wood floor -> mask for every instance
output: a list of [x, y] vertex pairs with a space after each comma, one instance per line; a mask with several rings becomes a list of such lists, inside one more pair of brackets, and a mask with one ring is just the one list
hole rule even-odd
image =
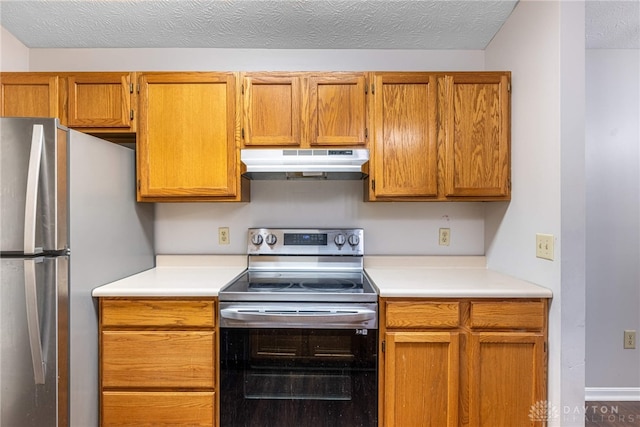
[[585, 427], [640, 427], [640, 401], [626, 402], [615, 402], [587, 401], [585, 404]]

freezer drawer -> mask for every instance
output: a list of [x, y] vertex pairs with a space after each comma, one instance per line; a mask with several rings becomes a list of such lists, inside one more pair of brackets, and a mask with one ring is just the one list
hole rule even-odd
[[68, 426], [68, 392], [67, 375], [68, 335], [66, 329], [68, 313], [66, 306], [68, 279], [68, 257], [13, 258], [0, 258], [0, 343], [0, 426], [39, 427]]

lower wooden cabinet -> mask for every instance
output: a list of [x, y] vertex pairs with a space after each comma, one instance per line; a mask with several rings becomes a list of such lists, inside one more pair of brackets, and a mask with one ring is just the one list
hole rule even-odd
[[214, 417], [214, 392], [128, 392], [108, 391], [102, 393], [102, 409], [101, 426], [128, 426], [132, 427], [147, 426], [212, 426], [216, 425]]
[[428, 425], [447, 427], [456, 427], [458, 420], [458, 386], [459, 352], [459, 334], [455, 332], [390, 332], [385, 335], [386, 344], [385, 348], [384, 415], [384, 426], [420, 426], [424, 420], [429, 419]]
[[546, 399], [547, 352], [546, 348], [548, 303], [546, 299], [473, 300], [415, 299], [382, 298], [380, 308], [381, 363], [380, 376], [380, 425], [385, 427], [454, 426], [486, 427], [505, 426], [542, 426], [545, 422], [529, 418], [531, 407]]
[[213, 299], [179, 299], [101, 298], [100, 303], [100, 350], [101, 426], [217, 426], [217, 369], [215, 319], [215, 303]]

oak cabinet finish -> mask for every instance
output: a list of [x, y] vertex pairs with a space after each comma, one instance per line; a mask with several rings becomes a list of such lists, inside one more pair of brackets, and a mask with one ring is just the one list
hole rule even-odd
[[160, 72], [2, 73], [1, 115], [59, 117], [62, 124], [116, 142], [138, 142], [137, 195], [139, 201], [163, 202], [202, 201], [249, 201], [249, 183], [241, 177], [240, 148], [370, 148], [364, 197], [368, 201], [480, 201], [509, 200], [511, 196], [510, 167], [510, 72], [375, 72]]
[[431, 73], [374, 73], [372, 93], [373, 101], [372, 115], [373, 141], [370, 153], [368, 189], [369, 201], [422, 198], [435, 199], [438, 195], [437, 142], [437, 101], [437, 82], [436, 75]]
[[56, 74], [49, 73], [0, 72], [1, 95], [0, 106], [0, 117], [43, 117], [60, 118], [62, 124], [67, 124], [63, 115], [64, 109], [64, 98], [60, 97], [64, 87], [64, 80]]
[[510, 195], [510, 101], [509, 96], [510, 74], [495, 72], [488, 73], [476, 72], [474, 73], [454, 73], [440, 79], [441, 91], [440, 105], [442, 121], [444, 145], [444, 195], [449, 198], [456, 197], [474, 198], [472, 197], [507, 199]]
[[459, 299], [381, 298], [380, 307], [381, 342], [380, 387], [380, 418], [384, 427], [443, 426], [465, 426], [482, 427], [511, 425], [526, 426], [542, 426], [545, 422], [529, 419], [529, 413], [533, 405], [546, 399], [547, 354], [546, 350], [548, 301], [544, 299]]
[[510, 200], [510, 72], [406, 72], [402, 73], [373, 73], [372, 102], [369, 110], [374, 135], [371, 149], [370, 176], [365, 189], [365, 199], [371, 201], [407, 201]]
[[136, 123], [135, 118], [136, 101], [137, 97], [134, 90], [135, 73], [125, 72], [81, 72], [77, 73], [61, 72], [52, 73], [46, 72], [25, 73], [21, 72], [1, 73], [0, 78], [2, 85], [2, 101], [0, 115], [6, 117], [56, 117], [60, 119], [61, 124], [80, 131], [95, 134], [106, 134], [107, 139], [112, 134], [129, 134], [128, 142], [135, 142]]
[[342, 73], [336, 72], [309, 76], [307, 93], [308, 101], [308, 143], [312, 146], [365, 146], [367, 142], [366, 115], [366, 94], [367, 90], [365, 73]]
[[214, 392], [165, 392], [161, 391], [149, 393], [133, 392], [103, 392], [102, 397], [103, 409], [101, 426], [115, 426], [138, 427], [142, 426], [177, 427], [189, 426], [208, 427], [216, 425], [214, 414]]
[[100, 298], [100, 352], [101, 426], [132, 426], [137, 425], [176, 426], [180, 425], [217, 426], [216, 418], [217, 362], [215, 322], [215, 301], [210, 299], [108, 298]]
[[139, 73], [140, 92], [138, 101], [140, 110], [137, 149], [138, 201], [240, 201], [249, 196], [242, 189], [238, 149], [236, 143], [237, 119], [236, 114], [236, 74], [230, 73], [186, 72], [176, 73]]
[[302, 80], [300, 76], [292, 73], [256, 73], [256, 74], [242, 74], [243, 110], [243, 126], [242, 135], [245, 146], [289, 146], [294, 147], [300, 145], [301, 140], [302, 114], [302, 98], [301, 90]]
[[386, 342], [384, 375], [384, 426], [407, 427], [429, 425], [447, 427], [456, 427], [458, 422], [458, 382], [454, 379], [458, 377], [459, 361], [459, 334], [455, 332], [388, 332], [383, 336]]
[[137, 97], [134, 91], [135, 73], [125, 72], [98, 72], [96, 73], [85, 73], [71, 74], [67, 76], [67, 90], [68, 116], [67, 123], [69, 127], [85, 132], [98, 133], [104, 132], [123, 133], [131, 133], [136, 131], [135, 108]]
[[291, 148], [330, 147], [354, 147], [366, 145], [366, 73], [340, 72], [314, 73], [303, 72], [281, 73], [242, 73], [243, 113], [243, 125], [242, 134], [244, 147], [276, 147]]

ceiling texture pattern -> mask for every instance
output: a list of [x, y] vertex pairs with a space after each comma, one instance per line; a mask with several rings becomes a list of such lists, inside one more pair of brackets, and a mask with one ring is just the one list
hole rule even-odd
[[[202, 0], [0, 0], [0, 24], [29, 48], [248, 48], [260, 49], [484, 49], [517, 5], [516, 0]], [[586, 2], [586, 46], [593, 48], [640, 48], [640, 0], [603, 0]]]

